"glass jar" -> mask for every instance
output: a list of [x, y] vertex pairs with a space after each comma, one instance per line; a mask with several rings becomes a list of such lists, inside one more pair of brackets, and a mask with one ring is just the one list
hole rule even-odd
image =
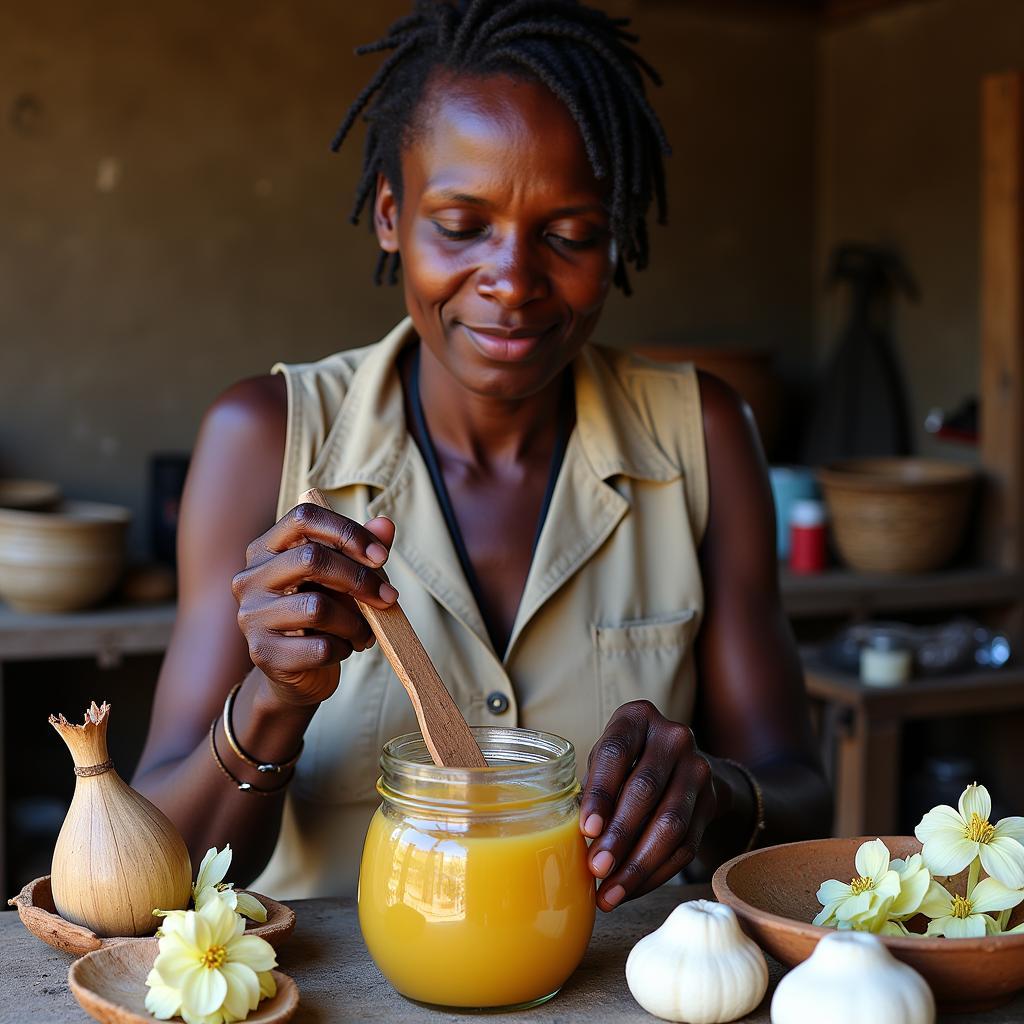
[[389, 741], [383, 749], [378, 789], [383, 801], [370, 823], [363, 850], [358, 891], [359, 920], [366, 944], [379, 970], [402, 995], [427, 1004], [468, 1009], [512, 1008], [538, 1004], [552, 997], [577, 967], [588, 945], [595, 918], [595, 881], [586, 864], [587, 848], [578, 824], [580, 786], [576, 778], [573, 744], [555, 735], [523, 729], [476, 727], [472, 730], [487, 760], [488, 768], [446, 768], [433, 765], [420, 734], [408, 734]]

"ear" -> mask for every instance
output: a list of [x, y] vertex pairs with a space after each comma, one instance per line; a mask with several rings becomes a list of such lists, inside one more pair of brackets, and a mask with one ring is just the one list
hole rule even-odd
[[381, 249], [389, 253], [397, 252], [399, 248], [398, 235], [398, 201], [390, 183], [382, 174], [378, 174], [376, 196], [374, 206], [374, 227]]

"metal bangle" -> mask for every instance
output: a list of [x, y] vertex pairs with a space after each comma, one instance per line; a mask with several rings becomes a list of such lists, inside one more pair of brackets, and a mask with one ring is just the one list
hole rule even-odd
[[225, 701], [223, 713], [224, 732], [229, 745], [236, 756], [241, 760], [263, 774], [279, 774], [286, 769], [294, 767], [302, 753], [304, 746], [304, 740], [300, 742], [300, 746], [295, 755], [286, 761], [278, 762], [270, 762], [260, 761], [252, 757], [241, 748], [234, 735], [232, 725], [232, 716], [234, 700], [243, 683], [238, 683], [230, 691]]
[[760, 785], [751, 770], [745, 765], [738, 761], [728, 758], [721, 758], [722, 762], [730, 765], [738, 770], [747, 780], [753, 792], [755, 801], [755, 824], [751, 836], [742, 853], [750, 852], [757, 845], [761, 834], [766, 828], [763, 792]]
[[211, 724], [209, 736], [209, 743], [212, 756], [219, 769], [241, 792], [252, 793], [262, 796], [272, 796], [284, 790], [291, 781], [290, 777], [280, 784], [271, 789], [262, 789], [254, 786], [250, 783], [240, 780], [229, 771], [220, 756], [216, 746], [215, 731], [220, 716], [214, 718]]

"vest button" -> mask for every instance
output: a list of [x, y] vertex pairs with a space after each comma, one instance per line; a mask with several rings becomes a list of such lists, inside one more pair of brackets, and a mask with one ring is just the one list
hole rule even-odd
[[510, 703], [508, 697], [504, 694], [498, 691], [493, 691], [486, 699], [487, 708], [492, 714], [497, 715], [502, 714], [508, 710]]

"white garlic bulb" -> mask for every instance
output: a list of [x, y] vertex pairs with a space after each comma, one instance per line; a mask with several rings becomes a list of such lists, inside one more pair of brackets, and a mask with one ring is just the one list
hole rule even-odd
[[933, 995], [926, 982], [913, 968], [896, 960], [876, 936], [867, 932], [839, 931], [822, 938], [809, 958], [786, 975], [777, 986], [771, 1005], [771, 1024], [807, 1024], [811, 1020], [826, 1020], [833, 1024], [934, 1024], [936, 1011]]
[[640, 940], [632, 949], [626, 962], [626, 980], [634, 999], [648, 1012], [665, 1020], [690, 1024], [724, 1024], [748, 1014], [760, 1003], [767, 989], [768, 973], [765, 958], [758, 946], [743, 933], [731, 908], [712, 901], [696, 900], [678, 906], [659, 929]]

